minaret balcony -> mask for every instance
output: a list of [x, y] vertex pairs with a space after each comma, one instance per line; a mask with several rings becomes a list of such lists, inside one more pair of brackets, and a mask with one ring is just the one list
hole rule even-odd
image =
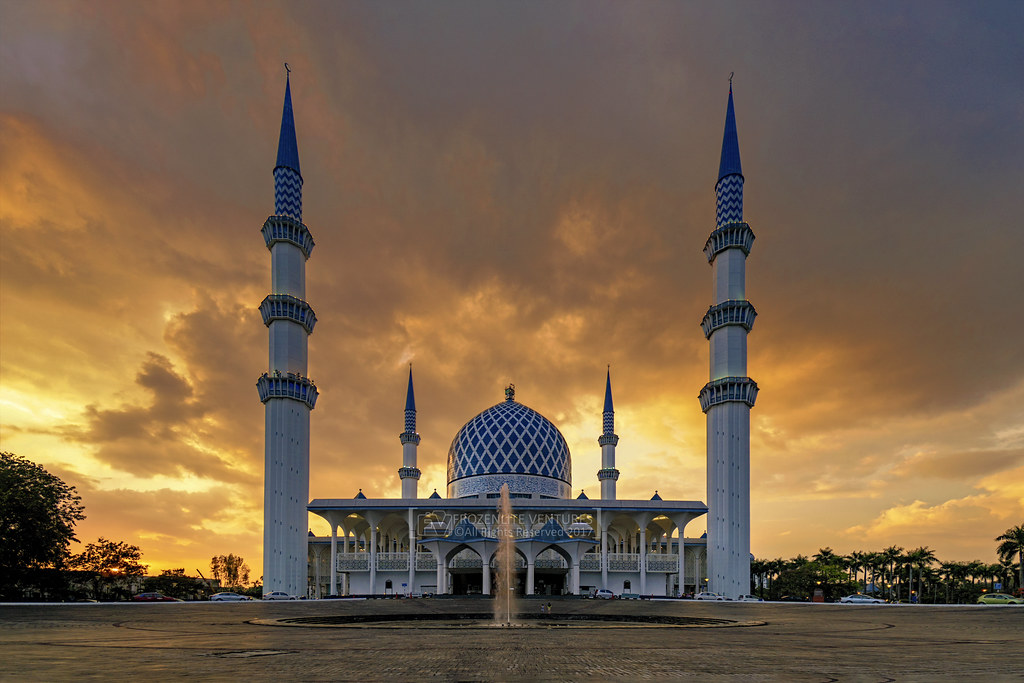
[[399, 469], [399, 475], [402, 480], [411, 478], [412, 479], [419, 480], [421, 476], [421, 472], [418, 468], [412, 467], [403, 467]]
[[597, 472], [598, 479], [602, 481], [607, 480], [617, 481], [619, 477], [620, 473], [616, 468], [603, 468]]
[[421, 439], [420, 434], [406, 431], [400, 435], [401, 444], [404, 445], [408, 443], [412, 443], [417, 446], [420, 444]]
[[267, 218], [261, 230], [268, 249], [276, 242], [285, 242], [293, 244], [301, 249], [306, 259], [309, 258], [315, 245], [312, 235], [304, 224], [288, 216], [276, 215]]
[[258, 379], [257, 386], [261, 402], [266, 403], [269, 399], [280, 398], [286, 398], [303, 402], [312, 410], [315, 406], [318, 395], [318, 391], [314, 383], [308, 377], [302, 377], [296, 373], [282, 373], [276, 370], [273, 374], [265, 373]]
[[265, 325], [269, 327], [273, 320], [288, 320], [299, 324], [306, 330], [307, 334], [311, 334], [317, 321], [315, 313], [308, 303], [293, 296], [281, 294], [270, 294], [262, 301], [259, 308]]
[[705, 414], [713, 406], [728, 402], [742, 402], [753, 408], [758, 391], [757, 383], [746, 377], [726, 377], [708, 383], [703, 387], [699, 395], [702, 410]]
[[718, 253], [730, 248], [740, 248], [745, 255], [749, 255], [755, 236], [749, 225], [744, 222], [735, 222], [722, 225], [712, 232], [708, 238], [703, 250], [709, 263], [713, 262]]
[[613, 433], [608, 434], [602, 434], [599, 438], [599, 445], [603, 446], [607, 445], [616, 446], [619, 440], [619, 436]]
[[711, 334], [722, 327], [730, 325], [740, 325], [748, 332], [751, 330], [757, 314], [753, 306], [747, 300], [730, 300], [716, 305], [710, 306], [703, 319], [701, 325], [706, 338], [710, 338]]

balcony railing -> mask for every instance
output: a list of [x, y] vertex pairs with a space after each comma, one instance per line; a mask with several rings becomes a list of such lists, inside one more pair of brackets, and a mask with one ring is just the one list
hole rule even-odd
[[666, 572], [673, 573], [677, 571], [679, 566], [678, 555], [674, 554], [650, 554], [646, 556], [647, 564], [647, 572]]

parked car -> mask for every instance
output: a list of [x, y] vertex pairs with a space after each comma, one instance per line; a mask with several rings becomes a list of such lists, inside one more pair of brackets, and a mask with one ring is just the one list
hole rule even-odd
[[220, 592], [222, 593], [217, 593], [210, 596], [210, 601], [249, 601], [253, 599], [251, 596], [243, 595], [232, 592]]
[[282, 591], [274, 591], [263, 595], [263, 600], [294, 600], [298, 599], [294, 596]]
[[740, 595], [737, 599], [737, 601], [750, 602], [759, 602], [763, 601], [763, 599], [754, 595], [746, 594]]
[[712, 592], [701, 592], [696, 595], [694, 599], [697, 600], [709, 600], [722, 601], [727, 600], [725, 596]]
[[977, 601], [978, 604], [1003, 605], [1024, 604], [1024, 598], [1016, 598], [1007, 594], [999, 593], [991, 593], [980, 596]]
[[151, 592], [149, 593], [141, 593], [132, 597], [132, 601], [149, 602], [180, 602], [181, 600], [163, 594], [158, 592]]
[[615, 597], [614, 593], [608, 589], [596, 589], [592, 594], [592, 598], [605, 599], [614, 599]]
[[879, 598], [861, 594], [855, 594], [843, 597], [842, 597], [839, 602], [849, 604], [885, 604], [885, 601]]

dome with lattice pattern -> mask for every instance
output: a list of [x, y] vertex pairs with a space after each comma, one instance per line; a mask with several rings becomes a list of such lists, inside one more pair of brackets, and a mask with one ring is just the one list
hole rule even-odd
[[499, 492], [502, 484], [508, 484], [511, 493], [530, 494], [555, 498], [568, 498], [571, 491], [571, 457], [566, 441], [555, 425], [535, 411], [513, 399], [514, 394], [509, 391], [507, 400], [483, 411], [464, 425], [453, 439], [448, 456], [448, 492], [450, 499]]

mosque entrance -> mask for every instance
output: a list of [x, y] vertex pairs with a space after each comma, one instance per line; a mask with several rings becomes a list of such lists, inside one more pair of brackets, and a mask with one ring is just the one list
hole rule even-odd
[[[480, 569], [460, 570], [449, 569], [453, 595], [480, 595], [482, 591], [482, 575]], [[522, 570], [516, 572], [514, 594], [519, 595], [525, 594], [526, 572]], [[496, 572], [492, 571], [491, 582], [492, 589], [496, 586], [497, 576]], [[546, 594], [553, 595], [561, 595], [560, 591]]]
[[480, 570], [470, 570], [466, 571], [450, 570], [452, 595], [480, 595], [482, 592], [482, 576]]
[[562, 595], [568, 593], [567, 577], [568, 575], [566, 571], [558, 572], [547, 572], [537, 571], [535, 575], [535, 588], [534, 593], [537, 595]]

